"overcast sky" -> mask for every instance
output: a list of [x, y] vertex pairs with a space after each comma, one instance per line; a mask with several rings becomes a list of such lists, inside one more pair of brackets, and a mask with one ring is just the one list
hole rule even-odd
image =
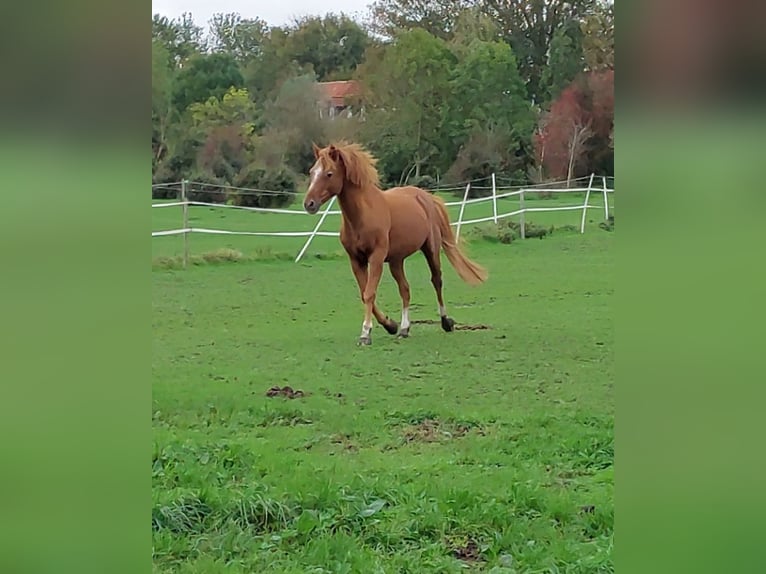
[[293, 17], [309, 15], [323, 15], [331, 12], [338, 13], [342, 12], [354, 17], [364, 15], [371, 0], [152, 0], [152, 15], [157, 13], [172, 18], [179, 18], [184, 11], [191, 13], [196, 24], [206, 28], [208, 22], [214, 13], [238, 13], [244, 18], [259, 17], [270, 25], [278, 26], [289, 23]]

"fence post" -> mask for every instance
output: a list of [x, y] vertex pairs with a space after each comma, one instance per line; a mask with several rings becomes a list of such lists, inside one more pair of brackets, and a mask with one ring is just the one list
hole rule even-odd
[[494, 171], [491, 176], [492, 184], [492, 192], [493, 208], [493, 212], [494, 224], [497, 225], [498, 221], [497, 203], [496, 184], [496, 177]]
[[181, 183], [181, 199], [183, 203], [182, 207], [183, 213], [183, 243], [184, 241], [183, 250], [183, 268], [186, 269], [188, 264], [189, 255], [188, 236], [189, 233], [188, 216], [187, 181], [184, 178]]
[[602, 176], [603, 188], [604, 209], [605, 211], [605, 220], [609, 219], [608, 196], [606, 176]]
[[586, 193], [585, 201], [583, 205], [583, 210], [581, 224], [581, 234], [584, 233], [585, 227], [586, 217], [589, 199], [590, 194], [594, 177], [593, 172], [590, 177], [588, 187]]
[[311, 234], [307, 239], [304, 245], [298, 254], [295, 260], [296, 264], [300, 260], [305, 253], [316, 234], [319, 230], [332, 207], [333, 207], [335, 200], [337, 196], [333, 195], [331, 199], [328, 203], [326, 208], [323, 212], [319, 219], [319, 220]]
[[457, 223], [457, 227], [455, 236], [457, 241], [459, 239], [462, 222], [465, 207], [467, 199], [469, 194], [470, 188], [470, 181], [466, 186], [466, 188], [463, 199], [460, 209]]
[[520, 233], [521, 239], [525, 239], [525, 208], [524, 193], [524, 189], [522, 188], [519, 195], [520, 213]]

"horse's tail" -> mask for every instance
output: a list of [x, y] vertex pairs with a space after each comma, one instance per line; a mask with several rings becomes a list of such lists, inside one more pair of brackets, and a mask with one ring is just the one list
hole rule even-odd
[[439, 196], [431, 195], [436, 211], [437, 217], [442, 239], [441, 245], [449, 261], [463, 281], [475, 285], [485, 281], [488, 277], [488, 273], [483, 267], [466, 257], [458, 244], [450, 224], [449, 215], [444, 202]]

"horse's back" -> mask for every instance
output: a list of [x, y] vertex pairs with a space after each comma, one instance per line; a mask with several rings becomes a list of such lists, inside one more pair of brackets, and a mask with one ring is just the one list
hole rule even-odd
[[391, 213], [392, 220], [407, 220], [412, 223], [414, 218], [420, 220], [426, 224], [431, 218], [432, 205], [428, 192], [416, 187], [410, 186], [404, 186], [387, 189], [383, 194], [389, 206]]

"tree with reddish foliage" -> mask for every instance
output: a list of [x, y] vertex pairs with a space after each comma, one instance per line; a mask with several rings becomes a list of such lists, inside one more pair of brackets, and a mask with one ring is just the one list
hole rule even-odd
[[567, 180], [592, 173], [613, 174], [613, 148], [611, 142], [614, 112], [614, 74], [613, 69], [581, 75], [566, 88], [543, 116], [534, 137], [536, 158], [540, 171], [550, 178]]

